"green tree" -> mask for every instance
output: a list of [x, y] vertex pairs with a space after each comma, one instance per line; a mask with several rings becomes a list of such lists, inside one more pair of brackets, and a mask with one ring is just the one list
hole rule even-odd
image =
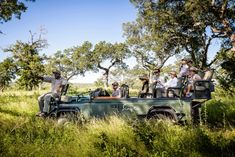
[[109, 76], [110, 70], [112, 67], [119, 66], [123, 68], [127, 67], [126, 66], [125, 62], [124, 64], [124, 59], [128, 59], [126, 58], [130, 57], [130, 51], [127, 46], [123, 43], [117, 43], [113, 44], [105, 42], [106, 41], [102, 41], [98, 43], [94, 46], [93, 54], [92, 52], [90, 63], [91, 61], [94, 65], [94, 68], [100, 70], [104, 71], [103, 75], [105, 80], [105, 84], [104, 82], [105, 87], [108, 87], [109, 85]]
[[131, 88], [136, 88], [134, 89], [140, 88], [142, 84], [139, 80], [139, 76], [142, 75], [146, 70], [141, 66], [137, 65], [132, 68], [124, 68], [126, 69], [118, 68], [111, 71], [110, 72], [110, 80], [114, 81], [118, 81], [121, 84], [126, 84]]
[[15, 79], [15, 75], [16, 67], [14, 63], [13, 64], [13, 59], [11, 58], [5, 58], [7, 59], [3, 60], [4, 61], [0, 63], [0, 89], [3, 93], [3, 90], [7, 87], [8, 87], [12, 80], [13, 79]]
[[219, 80], [221, 87], [227, 91], [229, 91], [234, 92], [235, 82], [235, 53], [234, 53], [231, 51], [222, 50], [218, 57], [217, 65], [220, 66], [217, 69], [217, 79]]
[[146, 28], [145, 24], [142, 18], [138, 17], [135, 22], [130, 22], [123, 24], [124, 35], [127, 39], [126, 41], [128, 45], [132, 51], [134, 56], [137, 60], [137, 62], [150, 72], [151, 71], [155, 68], [157, 68], [161, 69], [167, 60], [175, 54], [175, 50], [178, 50], [174, 47], [177, 47], [177, 44], [165, 44], [163, 40], [157, 36], [156, 32], [152, 32]]
[[[160, 1], [152, 0], [130, 0], [138, 10], [138, 16], [135, 22], [128, 24], [135, 34], [146, 34], [153, 38], [157, 46], [162, 52], [166, 48], [168, 52], [175, 50], [175, 53], [183, 52], [185, 51], [189, 53], [195, 65], [202, 69], [209, 67], [216, 61], [217, 57], [208, 63], [209, 47], [216, 38], [221, 47], [235, 52], [235, 17], [234, 10], [235, 0], [203, 0], [205, 1], [197, 0], [158, 0]], [[140, 47], [144, 47], [141, 44]]]
[[63, 51], [58, 51], [47, 60], [47, 63], [46, 68], [47, 74], [51, 74], [52, 73], [51, 69], [56, 69], [61, 71], [63, 76], [68, 80], [69, 80], [74, 76], [80, 75], [78, 74], [84, 75], [86, 71], [92, 69], [93, 67], [91, 62], [88, 62], [88, 61], [91, 57], [90, 58], [92, 51], [91, 53], [92, 44], [87, 41], [80, 46], [77, 46], [72, 48], [66, 49], [62, 52]]
[[[14, 14], [16, 18], [20, 19], [22, 12], [24, 12], [28, 9], [27, 8], [23, 2], [18, 0], [0, 0], [0, 23], [6, 22], [12, 19], [12, 18]], [[28, 1], [36, 1], [34, 0], [25, 0]], [[1, 30], [0, 32], [2, 33]]]
[[29, 42], [15, 41], [17, 42], [9, 47], [10, 48], [5, 49], [5, 52], [10, 52], [12, 53], [12, 57], [16, 65], [17, 69], [16, 74], [20, 77], [17, 81], [21, 88], [22, 87], [27, 90], [31, 90], [34, 88], [32, 87], [37, 87], [40, 81], [38, 77], [39, 76], [43, 74], [44, 70], [43, 61], [43, 57], [39, 55], [39, 51], [46, 47], [47, 46], [47, 42], [44, 38], [43, 40], [41, 34], [39, 35], [38, 39], [34, 40], [35, 35], [30, 32], [31, 36], [31, 40]]

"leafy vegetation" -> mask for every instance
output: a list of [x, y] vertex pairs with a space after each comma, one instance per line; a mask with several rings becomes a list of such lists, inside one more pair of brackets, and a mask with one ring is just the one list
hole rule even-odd
[[8, 88], [11, 82], [11, 80], [15, 78], [15, 74], [16, 68], [14, 63], [13, 65], [13, 59], [9, 58], [7, 58], [2, 62], [0, 64], [0, 89], [3, 93], [3, 91], [7, 86]]
[[47, 41], [41, 37], [42, 34], [39, 35], [38, 39], [35, 40], [34, 37], [35, 34], [32, 34], [30, 31], [30, 35], [31, 39], [29, 42], [16, 41], [16, 43], [5, 50], [7, 52], [11, 52], [13, 56], [12, 56], [14, 64], [16, 68], [16, 74], [20, 77], [16, 80], [19, 85], [19, 86], [27, 90], [32, 90], [33, 88], [38, 86], [40, 82], [40, 80], [38, 76], [42, 75], [44, 72], [43, 60], [43, 56], [39, 56], [39, 51], [47, 46]]
[[76, 123], [68, 122], [63, 125], [59, 124], [57, 120], [49, 119], [41, 119], [34, 116], [38, 109], [37, 104], [37, 96], [46, 91], [30, 91], [7, 92], [0, 96], [0, 156], [234, 156], [235, 139], [234, 120], [235, 110], [234, 99], [220, 98], [222, 100], [213, 100], [208, 102], [203, 110], [207, 115], [203, 117], [201, 125], [197, 126], [189, 125], [184, 126], [176, 125], [163, 121], [156, 122], [148, 121], [140, 121], [120, 118], [115, 116], [108, 117], [104, 119], [91, 119], [82, 123]]
[[[235, 47], [234, 40], [235, 40], [234, 27], [235, 20], [234, 15], [234, 8], [235, 2], [232, 0], [221, 1], [223, 0], [183, 0], [179, 1], [163, 0], [159, 1], [151, 0], [146, 1], [144, 0], [130, 0], [134, 6], [138, 11], [137, 19], [133, 22], [126, 23], [124, 26], [124, 31], [128, 42], [132, 47], [139, 52], [143, 52], [142, 55], [146, 55], [150, 52], [154, 52], [158, 59], [160, 57], [160, 62], [164, 62], [168, 55], [173, 54], [181, 53], [185, 51], [190, 55], [193, 62], [198, 68], [203, 69], [211, 66], [217, 58], [216, 57], [210, 62], [208, 62], [209, 47], [210, 47], [215, 39], [220, 40], [220, 49], [235, 51]], [[144, 63], [148, 63], [150, 61], [145, 59]], [[154, 57], [153, 61], [158, 61]]]
[[[22, 12], [25, 12], [27, 9], [26, 4], [19, 0], [8, 1], [10, 0], [1, 0], [0, 3], [0, 24], [1, 24], [8, 21], [12, 19], [13, 15], [17, 18], [20, 19], [21, 17]], [[25, 0], [28, 1], [36, 1], [34, 0]], [[1, 29], [0, 31], [0, 35], [2, 33]]]

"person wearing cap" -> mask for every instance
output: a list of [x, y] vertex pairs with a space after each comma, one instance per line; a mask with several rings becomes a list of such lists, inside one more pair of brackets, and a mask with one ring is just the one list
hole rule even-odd
[[160, 69], [155, 69], [153, 72], [152, 83], [150, 85], [151, 92], [149, 93], [152, 93], [154, 98], [157, 97], [161, 97], [162, 93], [163, 91], [164, 93], [164, 86], [163, 84], [165, 83], [164, 80], [165, 79], [160, 76]]
[[121, 97], [121, 93], [118, 82], [114, 81], [116, 82], [112, 83], [113, 92], [112, 93], [112, 97], [122, 98]]
[[197, 68], [193, 67], [192, 66], [189, 70], [189, 74], [188, 78], [189, 76], [188, 85], [185, 91], [186, 97], [190, 97], [191, 95], [190, 91], [193, 89], [193, 83], [197, 80], [201, 80], [202, 78], [197, 74], [198, 70]]
[[146, 95], [149, 91], [149, 78], [147, 74], [143, 74], [145, 75], [139, 76], [139, 80], [140, 79], [142, 83], [142, 87], [140, 92], [139, 93], [139, 94], [141, 98], [146, 97]]
[[40, 96], [39, 95], [38, 101], [40, 112], [36, 115], [42, 117], [46, 116], [49, 112], [50, 106], [51, 98], [59, 98], [61, 95], [61, 91], [64, 85], [65, 86], [67, 84], [67, 80], [61, 77], [61, 75], [60, 71], [55, 70], [54, 72], [53, 70], [53, 77], [44, 76], [42, 77], [38, 77], [44, 82], [52, 83], [51, 84], [51, 91], [48, 93], [44, 94]]
[[187, 58], [186, 60], [185, 58], [181, 60], [181, 65], [179, 69], [179, 77], [185, 77], [187, 75], [189, 68], [187, 64]]

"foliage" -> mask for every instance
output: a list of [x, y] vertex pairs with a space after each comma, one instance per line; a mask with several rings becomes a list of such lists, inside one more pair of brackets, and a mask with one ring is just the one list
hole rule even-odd
[[31, 41], [27, 42], [18, 41], [17, 40], [15, 44], [10, 46], [10, 47], [4, 50], [7, 52], [11, 52], [13, 56], [12, 57], [14, 61], [17, 68], [16, 72], [19, 77], [20, 78], [16, 81], [19, 85], [27, 90], [31, 90], [39, 84], [40, 80], [38, 76], [39, 76], [44, 72], [43, 59], [44, 58], [39, 55], [39, 51], [47, 46], [47, 42], [46, 40], [41, 38], [41, 34], [37, 40], [34, 40], [34, 36], [30, 31], [31, 35]]
[[127, 39], [126, 42], [133, 52], [133, 54], [136, 58], [138, 63], [144, 67], [146, 69], [150, 71], [154, 69], [155, 68], [162, 68], [165, 63], [170, 57], [174, 55], [174, 51], [177, 46], [177, 44], [167, 45], [168, 44], [161, 39], [158, 35], [154, 29], [153, 31], [155, 25], [156, 25], [154, 20], [151, 25], [149, 29], [148, 26], [145, 22], [145, 20], [139, 13], [138, 16], [135, 22], [130, 22], [123, 24], [124, 35]]
[[220, 127], [235, 126], [235, 120], [234, 122], [235, 116], [235, 111], [234, 100], [228, 99], [225, 99], [221, 100], [212, 100], [207, 103], [203, 107], [202, 114], [203, 122], [210, 126], [215, 127]]
[[4, 59], [6, 60], [2, 60], [4, 61], [0, 63], [0, 90], [3, 91], [4, 89], [4, 88], [8, 87], [12, 80], [13, 79], [15, 78], [15, 73], [16, 67], [14, 63], [13, 64], [13, 59], [9, 58]]
[[105, 80], [105, 85], [107, 88], [109, 84], [109, 77], [110, 69], [113, 67], [122, 66], [120, 67], [125, 68], [126, 66], [125, 62], [124, 64], [124, 59], [130, 57], [130, 52], [127, 46], [123, 43], [117, 43], [113, 44], [104, 42], [106, 41], [101, 41], [94, 46], [94, 49], [91, 57], [93, 57], [89, 61], [93, 63], [95, 68], [98, 69], [102, 70], [104, 71], [103, 75]]
[[119, 68], [115, 69], [110, 72], [110, 80], [119, 82], [119, 84], [126, 84], [131, 88], [136, 88], [140, 89], [142, 84], [139, 80], [138, 76], [142, 75], [145, 70], [141, 66], [140, 68], [137, 64], [137, 66], [135, 66], [131, 69], [129, 68], [123, 69]]
[[[18, 0], [0, 0], [0, 23], [6, 22], [12, 19], [12, 17], [14, 14], [16, 18], [20, 19], [21, 15], [21, 13], [26, 11], [27, 9], [27, 8], [23, 2]], [[34, 0], [25, 0], [28, 1], [36, 1]], [[0, 33], [2, 33], [1, 30]]]
[[219, 64], [218, 73], [217, 77], [219, 81], [221, 87], [227, 91], [227, 93], [230, 92], [230, 93], [235, 91], [234, 89], [235, 85], [235, 70], [234, 72], [235, 66], [235, 53], [231, 51], [226, 52], [225, 50], [222, 50], [219, 56], [217, 57], [219, 58], [217, 64]]
[[62, 75], [68, 80], [72, 78], [74, 76], [81, 74], [83, 75], [86, 71], [92, 69], [92, 64], [89, 62], [86, 61], [90, 58], [89, 52], [90, 53], [92, 45], [88, 42], [84, 42], [81, 46], [74, 47], [72, 48], [66, 49], [62, 52], [63, 51], [58, 51], [52, 56], [48, 58], [46, 68], [47, 74], [51, 74], [52, 73], [52, 69], [56, 69], [62, 72]]
[[[153, 37], [159, 52], [160, 49], [166, 55], [173, 50], [176, 53], [187, 51], [190, 55], [195, 65], [203, 69], [212, 65], [217, 58], [208, 63], [208, 58], [209, 48], [212, 43], [212, 40], [216, 39], [220, 41], [220, 47], [235, 51], [235, 43], [234, 45], [235, 36], [234, 32], [235, 28], [234, 8], [235, 2], [232, 0], [221, 1], [223, 0], [183, 0], [179, 1], [165, 0], [158, 1], [152, 0], [144, 1], [146, 0], [130, 0], [138, 10], [138, 16], [135, 22], [131, 23], [128, 23], [129, 27], [132, 31], [130, 34], [134, 36], [134, 42], [136, 42], [135, 38], [145, 40], [147, 40], [148, 35], [151, 42]], [[142, 49], [146, 47], [141, 44], [137, 44]], [[145, 39], [140, 38], [140, 34]]]

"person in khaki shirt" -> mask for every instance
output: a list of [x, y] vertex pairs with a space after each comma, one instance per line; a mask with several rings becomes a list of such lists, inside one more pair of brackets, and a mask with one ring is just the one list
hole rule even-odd
[[54, 76], [53, 77], [43, 76], [45, 77], [40, 77], [40, 80], [41, 78], [43, 82], [46, 82], [51, 83], [51, 91], [47, 93], [40, 96], [39, 96], [38, 101], [40, 112], [36, 115], [42, 117], [46, 116], [49, 112], [50, 106], [51, 98], [59, 98], [61, 95], [61, 91], [64, 85], [65, 86], [67, 84], [67, 80], [61, 77], [61, 75], [60, 71], [53, 71]]
[[114, 81], [116, 82], [112, 83], [113, 92], [112, 93], [112, 97], [122, 98], [121, 97], [121, 93], [118, 82]]

